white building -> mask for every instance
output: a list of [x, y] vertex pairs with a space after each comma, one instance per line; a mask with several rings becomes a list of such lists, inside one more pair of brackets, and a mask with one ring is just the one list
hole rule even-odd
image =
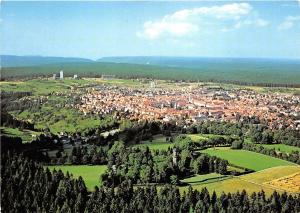
[[63, 74], [63, 70], [61, 70], [60, 73], [60, 79], [62, 80], [64, 78]]
[[73, 79], [78, 79], [78, 75], [76, 74], [74, 74]]

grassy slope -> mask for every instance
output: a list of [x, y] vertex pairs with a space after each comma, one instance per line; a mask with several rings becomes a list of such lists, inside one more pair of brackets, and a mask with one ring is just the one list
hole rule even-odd
[[60, 170], [58, 169], [62, 170], [62, 172], [66, 173], [67, 171], [72, 174], [74, 178], [78, 178], [80, 175], [84, 180], [86, 185], [89, 190], [94, 190], [94, 187], [97, 186], [101, 185], [100, 180], [100, 175], [104, 173], [106, 171], [107, 167], [108, 166], [103, 165], [99, 166], [91, 166], [85, 165], [81, 166], [73, 165], [71, 166], [46, 166], [51, 170], [55, 170], [53, 169]]
[[1, 134], [12, 137], [20, 137], [22, 140], [22, 142], [29, 142], [36, 138], [34, 137], [31, 136], [34, 135], [39, 136], [40, 132], [37, 132], [28, 130], [24, 130], [22, 131], [18, 129], [14, 128], [0, 127], [1, 131]]
[[[73, 132], [80, 131], [98, 126], [102, 122], [98, 119], [84, 116], [77, 111], [79, 110], [68, 108], [57, 108], [55, 105], [43, 104], [38, 112], [33, 113], [27, 110], [21, 111], [9, 112], [17, 118], [23, 120], [27, 120], [34, 123], [36, 128], [41, 129], [47, 126], [49, 127], [52, 133], [58, 133], [62, 131], [67, 132]], [[25, 81], [7, 82], [0, 82], [1, 91], [12, 92], [32, 92], [34, 97], [47, 96], [51, 100], [55, 100], [62, 103], [69, 97], [65, 96], [70, 92], [72, 87], [80, 87], [91, 84], [97, 82], [91, 79], [87, 80], [75, 80], [71, 79], [59, 80], [34, 79], [34, 80]], [[49, 94], [53, 92], [60, 92], [66, 95], [61, 97], [54, 94], [52, 95]]]
[[270, 149], [275, 148], [275, 150], [276, 150], [287, 153], [291, 153], [293, 151], [299, 151], [300, 153], [300, 149], [299, 147], [291, 146], [283, 144], [272, 144], [270, 145], [261, 145], [264, 146], [266, 148]]
[[173, 147], [174, 145], [173, 143], [167, 142], [165, 137], [160, 135], [158, 135], [153, 138], [152, 142], [148, 141], [150, 140], [144, 141], [143, 140], [141, 144], [132, 145], [135, 147], [144, 147], [148, 146], [150, 150], [166, 150], [170, 147]]
[[232, 150], [228, 148], [214, 148], [216, 149], [211, 148], [211, 149], [202, 150], [201, 152], [216, 156], [225, 159], [229, 161], [229, 163], [239, 166], [251, 169], [257, 171], [277, 166], [291, 165], [295, 165], [293, 163], [279, 159], [265, 155], [248, 151], [244, 150]]

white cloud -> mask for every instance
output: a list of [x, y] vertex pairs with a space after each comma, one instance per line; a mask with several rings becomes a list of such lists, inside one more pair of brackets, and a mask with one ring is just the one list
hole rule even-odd
[[138, 33], [138, 36], [143, 37], [145, 37], [151, 39], [155, 39], [163, 35], [172, 35], [175, 37], [179, 37], [184, 36], [191, 33], [196, 32], [198, 31], [198, 27], [188, 22], [174, 22], [166, 21], [162, 21], [154, 22], [150, 21], [145, 23], [144, 26], [144, 30], [142, 33]]
[[148, 21], [144, 23], [142, 31], [137, 33], [138, 36], [143, 38], [152, 40], [157, 39], [164, 37], [171, 38], [176, 38], [188, 36], [192, 35], [197, 32], [202, 31], [209, 29], [215, 28], [217, 30], [229, 31], [229, 30], [241, 28], [243, 26], [251, 25], [259, 27], [263, 27], [269, 24], [268, 22], [257, 15], [250, 4], [246, 3], [233, 3], [220, 6], [205, 7], [201, 7], [177, 11], [172, 14], [165, 15], [162, 19], [154, 21]]
[[278, 26], [278, 30], [287, 30], [293, 27], [295, 23], [296, 22], [300, 22], [300, 16], [289, 16], [285, 18], [283, 22], [281, 22]]

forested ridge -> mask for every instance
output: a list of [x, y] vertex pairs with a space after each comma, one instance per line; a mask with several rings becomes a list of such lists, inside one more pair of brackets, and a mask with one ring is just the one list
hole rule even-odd
[[3, 212], [107, 212], [214, 212], [283, 212], [288, 213], [300, 211], [300, 195], [294, 196], [285, 193], [281, 194], [274, 192], [270, 197], [266, 197], [263, 191], [258, 193], [249, 194], [245, 191], [239, 192], [232, 194], [221, 194], [218, 198], [215, 193], [210, 194], [205, 188], [199, 192], [190, 188], [188, 192], [181, 195], [176, 187], [167, 185], [159, 189], [154, 186], [137, 187], [133, 188], [131, 181], [125, 181], [116, 188], [112, 187], [108, 188], [104, 186], [100, 188], [96, 187], [94, 192], [88, 192], [84, 182], [81, 178], [77, 179], [73, 179], [68, 173], [64, 175], [61, 171], [54, 171], [52, 174], [48, 169], [44, 169], [40, 164], [15, 153], [8, 152], [1, 155], [1, 206]]

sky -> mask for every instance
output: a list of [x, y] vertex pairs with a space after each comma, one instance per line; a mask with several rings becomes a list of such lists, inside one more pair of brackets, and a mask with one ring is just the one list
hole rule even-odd
[[185, 56], [208, 57], [235, 57], [300, 58], [300, 1], [212, 1], [148, 2], [134, 1], [113, 2], [93, 1], [89, 2], [73, 1], [60, 2], [56, 1], [5, 1], [1, 1], [0, 25], [0, 53], [12, 55], [31, 55], [77, 57], [96, 59], [107, 56]]

